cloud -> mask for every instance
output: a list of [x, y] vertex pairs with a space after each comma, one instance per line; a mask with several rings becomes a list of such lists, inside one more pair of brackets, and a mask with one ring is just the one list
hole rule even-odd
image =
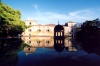
[[89, 10], [79, 10], [81, 11], [77, 11], [69, 13], [70, 16], [85, 16], [91, 14], [95, 13], [94, 12]]
[[94, 13], [94, 11], [92, 10], [81, 10], [79, 11], [71, 12], [70, 11], [69, 16], [74, 17], [77, 19], [83, 19], [81, 20], [85, 19], [84, 20], [88, 19], [92, 18], [91, 17]]
[[29, 15], [29, 17], [35, 20], [39, 23], [44, 24], [52, 23], [57, 24], [57, 23], [59, 20], [61, 24], [65, 24], [64, 23], [69, 21], [80, 22], [84, 22], [86, 20], [91, 20], [92, 18], [92, 20], [100, 17], [97, 13], [99, 13], [100, 15], [99, 10], [100, 9], [96, 10], [98, 9], [87, 9], [75, 11], [66, 13], [65, 14], [52, 12], [42, 12], [38, 9], [38, 5], [33, 5], [33, 7], [34, 7], [36, 11], [34, 13], [33, 11], [33, 16], [30, 17]]
[[37, 10], [38, 10], [38, 5], [35, 4], [35, 5], [32, 6]]
[[36, 4], [32, 6], [35, 8], [36, 12], [37, 13], [41, 14], [40, 13], [38, 9], [38, 5]]

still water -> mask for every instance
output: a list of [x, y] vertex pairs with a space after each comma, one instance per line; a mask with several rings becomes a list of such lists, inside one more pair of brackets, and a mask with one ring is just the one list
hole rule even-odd
[[52, 37], [23, 37], [20, 39], [3, 39], [1, 40], [0, 38], [0, 66], [90, 66], [88, 65], [93, 66], [100, 66], [100, 39], [93, 38], [89, 39], [87, 38], [82, 41], [76, 41], [76, 38], [66, 37], [68, 38], [62, 39], [55, 39]]

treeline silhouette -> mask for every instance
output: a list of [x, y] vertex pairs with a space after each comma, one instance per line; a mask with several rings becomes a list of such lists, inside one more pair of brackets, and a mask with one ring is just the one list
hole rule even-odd
[[100, 21], [97, 17], [97, 19], [89, 21], [85, 21], [81, 26], [82, 27], [78, 28], [78, 30], [76, 34], [77, 34], [77, 40], [81, 42], [82, 44], [83, 49], [87, 52], [90, 53], [94, 53], [98, 55], [100, 55]]
[[83, 23], [80, 28], [77, 28], [77, 32], [76, 33], [78, 38], [92, 37], [100, 37], [100, 21], [97, 17], [97, 19], [89, 21], [87, 21], [83, 22]]

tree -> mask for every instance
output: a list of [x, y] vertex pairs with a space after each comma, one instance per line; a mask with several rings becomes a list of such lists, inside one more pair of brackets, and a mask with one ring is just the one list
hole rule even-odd
[[5, 4], [1, 2], [0, 3], [0, 36], [17, 36], [17, 35], [22, 33], [25, 29], [25, 23], [24, 22], [20, 20], [21, 16], [21, 14], [19, 10], [16, 10]]
[[80, 31], [83, 36], [87, 36], [85, 35], [89, 36], [93, 36], [100, 35], [99, 33], [100, 31], [99, 26], [100, 28], [100, 21], [97, 17], [97, 19], [89, 21], [85, 21], [81, 26], [81, 31]]

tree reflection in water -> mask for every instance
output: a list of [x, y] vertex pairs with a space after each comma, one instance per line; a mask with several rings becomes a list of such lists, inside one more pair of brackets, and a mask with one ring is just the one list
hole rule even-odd
[[98, 55], [100, 55], [100, 38], [95, 38], [97, 37], [90, 38], [88, 37], [83, 40], [82, 41], [82, 46], [85, 51], [89, 53], [94, 53]]
[[[33, 38], [31, 37], [31, 39], [29, 41], [31, 40], [31, 43], [27, 44], [27, 45], [30, 45], [26, 47], [24, 47], [24, 52], [26, 52], [24, 54], [26, 53], [27, 56], [24, 57], [22, 57], [22, 59], [25, 58], [26, 60], [24, 60], [24, 64], [22, 63], [19, 64], [19, 65], [27, 66], [27, 65], [33, 66], [34, 65], [34, 66], [40, 66], [41, 65], [41, 66], [73, 66], [74, 65], [74, 66], [89, 66], [90, 65], [90, 66], [100, 66], [100, 63], [99, 63], [100, 61], [98, 57], [98, 62], [94, 62], [97, 61], [96, 59], [97, 59], [97, 56], [96, 55], [94, 56], [94, 55], [91, 55], [89, 54], [83, 50], [82, 50], [81, 46], [83, 46], [83, 49], [85, 45], [87, 45], [87, 43], [85, 43], [85, 44], [83, 43], [83, 44], [81, 42], [75, 41], [75, 38], [68, 37], [64, 39], [54, 39], [49, 37], [40, 37], [40, 38], [39, 37], [34, 37]], [[40, 42], [40, 46], [38, 46], [38, 44], [37, 44], [37, 40], [40, 40], [41, 42]], [[88, 42], [84, 40], [83, 42]], [[50, 43], [46, 42], [49, 41]], [[25, 41], [25, 42], [28, 42], [28, 41]], [[46, 39], [45, 41], [44, 39]], [[47, 38], [49, 38], [47, 39]], [[83, 45], [84, 44], [84, 46]], [[43, 49], [43, 48], [45, 48]], [[78, 51], [78, 50], [80, 50]], [[30, 58], [28, 59], [28, 58]], [[87, 59], [89, 59], [87, 60]], [[28, 60], [30, 60], [28, 61]], [[50, 40], [49, 40], [50, 39]], [[91, 40], [92, 41], [92, 40]], [[93, 43], [93, 42], [92, 42]], [[80, 44], [81, 43], [81, 44]], [[82, 44], [82, 45], [81, 44]], [[89, 45], [90, 46], [90, 45]], [[48, 49], [49, 48], [49, 49]], [[95, 57], [96, 57], [96, 58]], [[89, 61], [88, 61], [89, 60]], [[32, 63], [31, 63], [32, 62]]]
[[18, 62], [18, 54], [17, 56], [18, 51], [22, 50], [23, 48], [22, 44], [23, 46], [22, 42], [23, 43], [21, 39], [3, 39], [1, 40], [0, 41], [0, 66], [16, 66]]
[[[15, 40], [10, 39], [8, 40], [4, 40], [0, 41], [0, 66], [74, 66], [72, 65], [77, 66], [100, 66], [100, 59], [99, 59], [100, 57], [97, 57], [95, 54], [95, 58], [93, 55], [86, 53], [88, 52], [90, 53], [94, 53], [99, 54], [99, 50], [100, 42], [97, 41], [100, 41], [100, 39], [99, 38], [95, 40], [94, 38], [90, 39], [90, 37], [88, 40], [88, 38], [82, 41], [81, 45], [80, 43], [80, 42], [75, 41], [75, 39], [73, 39], [70, 37], [68, 37], [64, 39], [54, 39], [50, 37], [30, 37], [30, 38], [29, 42], [28, 40], [23, 40], [28, 44], [26, 45], [22, 42], [23, 41], [19, 39]], [[37, 40], [41, 41], [39, 45], [38, 47], [38, 45], [37, 41], [39, 41]], [[81, 49], [81, 46], [82, 46], [84, 50]], [[97, 58], [98, 60], [98, 62], [94, 62], [96, 61]], [[80, 51], [77, 50], [82, 50]], [[88, 51], [86, 52], [84, 51]], [[94, 50], [95, 49], [97, 50]], [[23, 51], [20, 51], [21, 50]], [[88, 61], [89, 60], [91, 61]]]

